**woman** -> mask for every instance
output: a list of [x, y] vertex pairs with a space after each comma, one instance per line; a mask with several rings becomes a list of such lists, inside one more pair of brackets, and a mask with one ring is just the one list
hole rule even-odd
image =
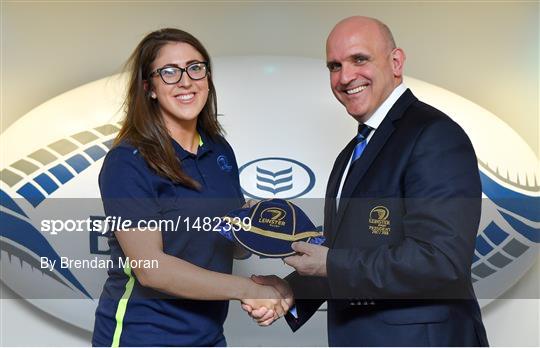
[[[163, 29], [148, 34], [137, 47], [127, 63], [131, 74], [125, 103], [126, 118], [111, 150], [106, 157], [98, 180], [106, 214], [132, 223], [129, 229], [116, 227], [109, 239], [112, 260], [116, 266], [111, 269], [98, 305], [92, 344], [100, 346], [163, 346], [224, 346], [223, 324], [228, 310], [228, 299], [240, 300], [253, 308], [268, 307], [281, 316], [289, 307], [274, 288], [256, 284], [249, 279], [232, 275], [233, 248], [229, 242], [203, 224], [202, 219], [219, 217], [245, 203], [239, 184], [237, 164], [232, 149], [223, 138], [216, 111], [216, 94], [212, 79], [209, 55], [200, 42], [190, 34], [176, 29]], [[168, 220], [179, 222], [177, 227], [161, 225], [159, 230], [145, 230], [145, 226]]]

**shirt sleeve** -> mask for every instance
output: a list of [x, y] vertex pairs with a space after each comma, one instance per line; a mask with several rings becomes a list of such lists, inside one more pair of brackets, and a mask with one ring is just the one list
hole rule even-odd
[[239, 170], [236, 157], [233, 149], [229, 143], [224, 139], [223, 140], [225, 144], [228, 149], [232, 159], [232, 164], [233, 168], [232, 173], [234, 176], [234, 180], [235, 188], [237, 192], [241, 202], [241, 206], [245, 205], [245, 200], [240, 183], [239, 172]]
[[139, 222], [143, 221], [147, 222], [153, 219], [159, 219], [161, 208], [158, 202], [156, 193], [152, 185], [151, 179], [153, 174], [142, 157], [138, 153], [136, 149], [127, 147], [119, 146], [111, 150], [105, 158], [99, 177], [99, 185], [105, 213], [109, 217], [131, 222], [131, 228], [136, 227]]

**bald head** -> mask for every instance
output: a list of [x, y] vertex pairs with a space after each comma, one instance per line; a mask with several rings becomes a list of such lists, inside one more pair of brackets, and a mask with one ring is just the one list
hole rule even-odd
[[390, 51], [397, 47], [396, 45], [391, 31], [387, 25], [377, 19], [363, 16], [352, 16], [342, 20], [336, 24], [330, 33], [327, 39], [327, 46], [332, 37], [343, 35], [347, 35], [352, 32], [362, 33], [366, 35], [375, 36], [380, 44], [386, 47], [383, 49]]
[[402, 81], [402, 73], [405, 56], [403, 50], [397, 48], [389, 28], [383, 23], [376, 19], [367, 17], [356, 16], [347, 18], [339, 22], [330, 33], [326, 42], [327, 66], [329, 70], [332, 90], [337, 99], [345, 106], [350, 115], [361, 122], [365, 122], [377, 109], [391, 93]]

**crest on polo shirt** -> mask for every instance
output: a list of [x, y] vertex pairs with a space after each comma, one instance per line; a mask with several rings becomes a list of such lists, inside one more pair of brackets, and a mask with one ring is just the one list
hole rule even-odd
[[219, 155], [217, 158], [217, 163], [221, 170], [227, 172], [231, 172], [232, 168], [232, 166], [229, 161], [226, 155]]

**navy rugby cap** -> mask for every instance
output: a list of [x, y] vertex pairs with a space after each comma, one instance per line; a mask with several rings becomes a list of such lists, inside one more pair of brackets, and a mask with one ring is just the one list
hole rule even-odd
[[229, 213], [219, 225], [220, 229], [219, 233], [231, 241], [235, 241], [248, 250], [262, 257], [280, 258], [296, 254], [290, 245], [294, 242], [302, 241], [314, 244], [322, 244], [325, 239], [308, 217], [299, 207], [288, 201], [281, 199], [262, 200], [250, 208], [237, 209]]

